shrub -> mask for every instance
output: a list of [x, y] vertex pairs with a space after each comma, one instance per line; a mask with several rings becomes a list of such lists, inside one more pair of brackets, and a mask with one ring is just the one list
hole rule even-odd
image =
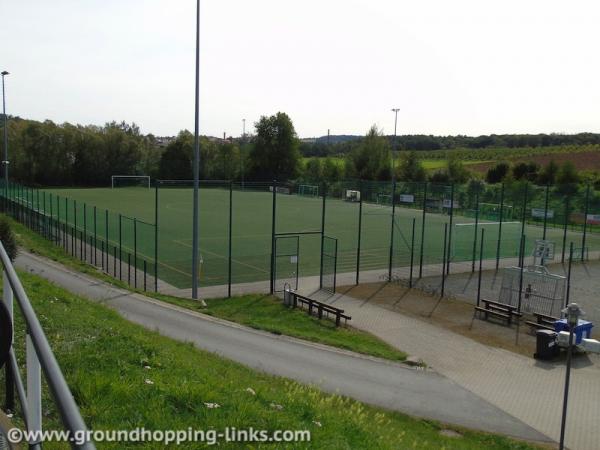
[[15, 237], [13, 232], [7, 219], [2, 217], [0, 220], [0, 239], [11, 261], [14, 261], [17, 255], [17, 245]]

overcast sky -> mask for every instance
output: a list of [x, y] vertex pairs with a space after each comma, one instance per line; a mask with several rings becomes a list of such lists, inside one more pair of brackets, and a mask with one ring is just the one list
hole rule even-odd
[[[300, 138], [327, 134], [328, 127], [332, 134], [364, 134], [374, 122], [390, 134], [394, 131], [392, 107], [399, 107], [398, 133], [452, 134], [523, 133], [600, 131], [600, 69], [598, 25], [600, 21], [599, 1], [507, 0], [499, 1], [437, 0], [201, 0], [201, 134], [240, 136], [244, 117], [249, 132], [260, 116], [282, 111], [290, 114]], [[143, 132], [169, 136], [194, 125], [195, 0], [0, 0], [0, 69], [12, 72], [7, 81], [7, 113], [29, 118], [86, 124], [101, 124], [112, 119], [138, 123]]]

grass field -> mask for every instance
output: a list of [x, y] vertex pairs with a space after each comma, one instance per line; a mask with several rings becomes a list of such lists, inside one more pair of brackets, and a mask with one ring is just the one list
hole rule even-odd
[[[415, 419], [405, 415], [369, 406], [338, 395], [324, 394], [316, 388], [258, 372], [209, 352], [201, 351], [188, 344], [172, 340], [127, 321], [112, 309], [74, 295], [43, 279], [22, 271], [19, 275], [87, 425], [93, 430], [131, 430], [137, 427], [144, 427], [149, 430], [185, 430], [189, 428], [222, 431], [228, 427], [274, 430], [311, 430], [311, 442], [281, 445], [277, 448], [313, 448], [320, 449], [343, 448], [380, 449], [414, 448], [427, 449], [532, 449], [537, 447], [500, 436], [449, 427], [430, 421]], [[62, 429], [57, 411], [44, 384], [43, 393], [43, 425], [46, 430]], [[160, 449], [168, 447], [161, 443], [99, 442], [98, 449]], [[25, 330], [20, 313], [15, 309], [15, 352], [23, 368]], [[69, 444], [46, 442], [44, 448], [67, 449]], [[246, 448], [245, 444], [221, 442], [219, 448]], [[179, 447], [186, 449], [205, 448], [197, 443], [189, 442]], [[443, 435], [440, 431], [449, 428], [458, 431], [457, 437]], [[256, 443], [251, 448], [275, 448], [272, 443]], [[217, 403], [219, 408], [208, 408], [207, 403]], [[21, 416], [17, 414], [14, 419], [18, 423]]]
[[[78, 229], [82, 229], [84, 204], [87, 216], [86, 226], [89, 233], [93, 222], [93, 204], [97, 207], [96, 233], [101, 236], [106, 234], [105, 209], [109, 209], [108, 228], [110, 245], [118, 245], [118, 215], [122, 213], [121, 226], [121, 240], [125, 252], [133, 252], [133, 217], [137, 218], [137, 254], [154, 260], [154, 229], [151, 225], [154, 221], [155, 190], [142, 188], [120, 188], [116, 189], [58, 189], [46, 191], [47, 203], [51, 193], [56, 206], [53, 214], [73, 223], [75, 215], [74, 206], [65, 207], [77, 202]], [[338, 240], [337, 273], [356, 271], [359, 222], [362, 230], [360, 237], [360, 271], [388, 268], [392, 223], [390, 205], [363, 202], [361, 216], [359, 203], [327, 198], [325, 212], [325, 234]], [[271, 239], [273, 195], [265, 184], [242, 190], [237, 187], [232, 192], [231, 264], [233, 284], [268, 280], [270, 272]], [[189, 287], [191, 283], [192, 190], [187, 187], [159, 188], [158, 201], [158, 241], [159, 277], [178, 287]], [[229, 189], [203, 186], [200, 191], [200, 246], [201, 260], [200, 285], [225, 285], [228, 280], [229, 246]], [[406, 266], [410, 260], [413, 217], [415, 221], [415, 262], [419, 264], [421, 247], [423, 251], [423, 264], [440, 263], [443, 254], [444, 224], [449, 223], [449, 216], [428, 205], [423, 233], [421, 202], [417, 195], [414, 203], [402, 203], [397, 208], [395, 213], [393, 267]], [[318, 233], [321, 228], [322, 199], [316, 197], [276, 194], [276, 233]], [[320, 274], [320, 234], [301, 234], [298, 239], [298, 252], [295, 247], [295, 238], [281, 236], [276, 240], [277, 254], [287, 255], [276, 258], [276, 270], [280, 279], [295, 277], [296, 267], [291, 255], [298, 255], [298, 273], [300, 277]], [[455, 262], [471, 260], [474, 248], [475, 230], [472, 211], [456, 210], [453, 219], [450, 257]], [[500, 250], [500, 257], [514, 257], [518, 255], [521, 228], [518, 217], [504, 217]], [[482, 217], [478, 229], [485, 228], [484, 258], [496, 257], [499, 227], [495, 220]], [[525, 225], [528, 255], [535, 240], [542, 237], [543, 230], [539, 223]], [[546, 237], [555, 242], [559, 255], [562, 244], [563, 232], [559, 221], [555, 228], [550, 220]], [[581, 242], [581, 231], [569, 230], [566, 241]], [[598, 246], [598, 235], [589, 233], [586, 246]], [[531, 207], [539, 207], [539, 195], [531, 199]], [[428, 199], [442, 194], [428, 193]], [[511, 215], [517, 216], [518, 204]], [[478, 243], [474, 249], [478, 256]]]

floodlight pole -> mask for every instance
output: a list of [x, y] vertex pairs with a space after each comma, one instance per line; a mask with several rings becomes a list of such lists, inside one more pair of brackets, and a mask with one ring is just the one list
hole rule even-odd
[[199, 248], [198, 236], [199, 208], [198, 201], [199, 179], [200, 150], [199, 145], [199, 52], [200, 30], [200, 0], [196, 0], [196, 53], [195, 76], [195, 124], [194, 147], [193, 176], [193, 217], [192, 256], [192, 299], [198, 299], [198, 258]]
[[7, 120], [5, 100], [5, 81], [4, 79], [6, 75], [10, 75], [8, 71], [1, 71], [2, 81], [2, 91], [3, 107], [4, 129], [4, 159], [2, 162], [4, 166], [4, 177], [5, 195], [7, 198], [8, 186], [8, 149], [8, 135]]
[[397, 122], [398, 112], [401, 110], [398, 108], [393, 108], [391, 111], [395, 113], [394, 132], [394, 136], [392, 148], [392, 179], [394, 182], [395, 178], [395, 164], [394, 151], [396, 150], [397, 130]]

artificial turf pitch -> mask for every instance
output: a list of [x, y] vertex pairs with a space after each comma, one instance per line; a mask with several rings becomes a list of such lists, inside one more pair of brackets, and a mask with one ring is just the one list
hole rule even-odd
[[[238, 185], [231, 192], [231, 239], [230, 243], [230, 192], [228, 186], [202, 186], [199, 195], [200, 286], [228, 284], [231, 251], [231, 280], [233, 284], [268, 280], [270, 275], [273, 204], [273, 195], [267, 184], [242, 190]], [[363, 202], [361, 211], [360, 203], [327, 197], [325, 204], [325, 235], [338, 239], [337, 273], [355, 272], [359, 263], [361, 272], [378, 269], [384, 271], [389, 266], [392, 229], [394, 237], [392, 267], [406, 267], [410, 263], [413, 238], [412, 225], [415, 218], [413, 261], [417, 267], [421, 262], [421, 247], [423, 265], [440, 263], [443, 258], [444, 224], [449, 222], [449, 214], [426, 212], [424, 233], [422, 228], [423, 212], [414, 205], [397, 205], [392, 223], [392, 207]], [[104, 239], [108, 227], [108, 241], [111, 246], [119, 246], [119, 214], [121, 214], [120, 240], [124, 253], [136, 251], [140, 259], [154, 260], [155, 188], [45, 189], [46, 212], [53, 205], [53, 216], [74, 225], [77, 216], [77, 229], [93, 233]], [[286, 255], [276, 258], [276, 270], [282, 279], [296, 276], [294, 255], [298, 257], [298, 277], [319, 275], [321, 259], [322, 198], [277, 193], [275, 204], [275, 230], [278, 235], [276, 254]], [[179, 288], [191, 287], [192, 213], [192, 189], [188, 187], [161, 187], [158, 191], [158, 277]], [[479, 258], [480, 229], [485, 229], [484, 258], [495, 258], [498, 250], [499, 226], [493, 221], [482, 219], [475, 233], [474, 221], [474, 217], [465, 217], [455, 210], [450, 239], [450, 259], [455, 262], [470, 261], [474, 255]], [[512, 218], [503, 224], [499, 257], [517, 257], [522, 225]], [[536, 239], [541, 239], [543, 231], [539, 225], [525, 225], [526, 254], [530, 254]], [[563, 229], [548, 226], [546, 238], [556, 243], [556, 254], [561, 255]], [[567, 242], [581, 240], [581, 232], [568, 230]], [[588, 235], [588, 246], [596, 246], [599, 239], [595, 233]], [[300, 233], [296, 253], [294, 233]], [[360, 262], [358, 257], [359, 225], [362, 230], [360, 234]], [[134, 244], [134, 226], [137, 237]]]

